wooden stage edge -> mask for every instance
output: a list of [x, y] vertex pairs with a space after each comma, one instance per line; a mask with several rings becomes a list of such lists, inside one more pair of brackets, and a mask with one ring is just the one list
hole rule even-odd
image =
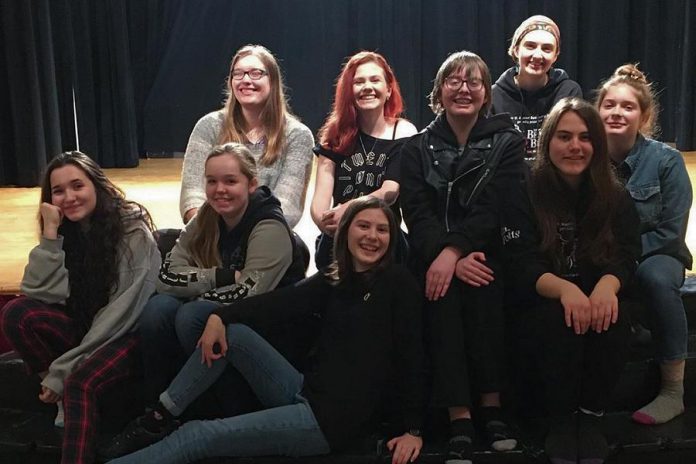
[[[141, 159], [138, 168], [118, 169], [106, 169], [107, 174], [112, 181], [124, 190], [128, 198], [140, 202], [148, 208], [158, 228], [182, 228], [182, 223], [179, 215], [178, 206], [181, 168], [183, 160], [179, 158]], [[3, 206], [4, 216], [10, 226], [0, 229], [0, 294], [15, 294], [19, 292], [19, 286], [29, 252], [38, 243], [38, 231], [36, 219], [39, 197], [39, 188], [18, 188], [6, 187], [0, 189], [0, 202]], [[314, 169], [306, 197], [303, 217], [295, 229], [308, 246], [313, 255], [314, 240], [319, 232], [309, 216], [309, 207], [314, 187]], [[687, 243], [693, 254], [696, 249], [696, 213], [692, 206], [687, 237]], [[683, 152], [693, 189], [696, 185], [696, 151]], [[313, 258], [308, 274], [315, 272]]]

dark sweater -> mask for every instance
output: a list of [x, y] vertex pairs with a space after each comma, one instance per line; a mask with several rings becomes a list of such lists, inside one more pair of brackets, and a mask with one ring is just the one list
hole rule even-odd
[[545, 118], [557, 101], [565, 97], [583, 97], [581, 88], [575, 81], [571, 80], [563, 69], [549, 69], [549, 80], [545, 86], [535, 91], [529, 92], [518, 87], [514, 79], [518, 72], [517, 67], [511, 67], [501, 75], [492, 88], [492, 99], [491, 114], [508, 113], [516, 128], [522, 133], [526, 140], [526, 161], [531, 162], [536, 157], [539, 132]]
[[[610, 274], [618, 278], [622, 289], [626, 288], [636, 269], [641, 250], [638, 215], [630, 197], [625, 190], [618, 192], [618, 203], [615, 210], [609, 219], [615, 242], [613, 250], [613, 259], [608, 263], [600, 265], [594, 263], [592, 257], [580, 255], [581, 246], [579, 233], [582, 227], [588, 204], [585, 195], [581, 192], [574, 201], [568, 201], [575, 206], [568, 209], [559, 224], [557, 231], [561, 245], [561, 256], [546, 256], [539, 251], [540, 237], [537, 220], [529, 197], [524, 186], [520, 185], [517, 195], [511, 190], [503, 208], [503, 222], [502, 235], [509, 269], [506, 275], [506, 284], [517, 299], [526, 300], [531, 294], [536, 295], [535, 287], [537, 280], [545, 273], [552, 273], [576, 284], [588, 296], [603, 275]], [[563, 194], [570, 196], [574, 194], [568, 190]]]
[[402, 407], [404, 432], [414, 428], [421, 429], [424, 400], [423, 351], [421, 329], [421, 314], [422, 296], [414, 278], [401, 266], [393, 266], [374, 275], [359, 275], [351, 282], [335, 285], [324, 275], [316, 274], [297, 285], [247, 299], [215, 311], [225, 324], [243, 323], [255, 329], [284, 322], [314, 312], [321, 316], [321, 328], [315, 347], [311, 366], [305, 374], [303, 393], [309, 401], [317, 420], [333, 451], [344, 449], [356, 440], [368, 436], [374, 429], [381, 400], [386, 392], [397, 397]]

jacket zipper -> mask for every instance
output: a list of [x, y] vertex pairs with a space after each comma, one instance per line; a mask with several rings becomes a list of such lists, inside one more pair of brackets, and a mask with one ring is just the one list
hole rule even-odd
[[[446, 231], [449, 233], [450, 232], [449, 219], [449, 212], [450, 198], [453, 185], [460, 179], [468, 174], [484, 165], [486, 161], [481, 161], [481, 163], [471, 168], [465, 172], [461, 174], [454, 179], [452, 181], [448, 182], [446, 203], [445, 218]], [[474, 188], [474, 189], [480, 184], [480, 180]], [[487, 172], [483, 175], [486, 176]], [[471, 197], [470, 195], [469, 199], [470, 201]], [[472, 193], [473, 196], [473, 190]]]

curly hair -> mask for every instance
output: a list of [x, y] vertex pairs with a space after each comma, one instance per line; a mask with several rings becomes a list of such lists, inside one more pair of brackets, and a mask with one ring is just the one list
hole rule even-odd
[[[72, 317], [85, 329], [89, 328], [96, 313], [109, 302], [112, 295], [117, 291], [119, 259], [131, 259], [130, 250], [125, 250], [125, 255], [121, 256], [123, 238], [137, 229], [131, 226], [133, 222], [141, 221], [149, 231], [154, 233], [155, 228], [150, 216], [145, 207], [135, 202], [126, 200], [124, 193], [107, 178], [100, 166], [87, 155], [78, 151], [60, 153], [50, 161], [46, 168], [41, 185], [41, 202], [52, 203], [51, 175], [54, 170], [71, 165], [81, 170], [94, 186], [96, 197], [96, 206], [90, 217], [88, 227], [64, 217], [57, 232], [64, 237], [63, 248], [65, 255], [65, 266], [68, 271], [70, 294], [66, 303], [68, 314]], [[40, 228], [43, 232], [43, 221], [40, 212], [38, 216]]]
[[[574, 206], [571, 200], [575, 196], [562, 178], [558, 170], [551, 160], [549, 147], [562, 116], [569, 112], [577, 114], [586, 124], [593, 150], [592, 159], [584, 174], [580, 195], [587, 206], [581, 220], [578, 254], [596, 265], [605, 265], [615, 261], [617, 254], [615, 239], [611, 227], [610, 219], [618, 207], [622, 188], [615, 176], [610, 164], [606, 136], [603, 124], [597, 110], [589, 103], [581, 99], [567, 97], [560, 100], [552, 109], [542, 125], [538, 155], [532, 171], [531, 196], [541, 235], [541, 249], [547, 256], [560, 259], [560, 244], [558, 236], [558, 225], [564, 215], [573, 210]], [[557, 270], [560, 266], [560, 261], [553, 262]]]
[[375, 52], [367, 51], [362, 51], [350, 57], [344, 65], [336, 81], [334, 103], [330, 114], [318, 133], [320, 144], [325, 148], [340, 153], [347, 153], [355, 142], [358, 133], [357, 110], [354, 103], [353, 82], [356, 70], [361, 65], [367, 63], [374, 63], [382, 68], [387, 86], [391, 90], [391, 94], [384, 106], [384, 115], [387, 120], [393, 120], [398, 119], [404, 110], [403, 100], [398, 82], [392, 69], [383, 56]]

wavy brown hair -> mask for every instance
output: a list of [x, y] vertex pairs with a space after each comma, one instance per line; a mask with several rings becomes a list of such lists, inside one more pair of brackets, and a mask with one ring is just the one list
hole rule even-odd
[[[544, 122], [541, 130], [539, 148], [535, 166], [532, 171], [531, 188], [531, 196], [541, 235], [541, 250], [554, 261], [555, 270], [560, 269], [561, 246], [558, 234], [558, 226], [560, 221], [578, 209], [585, 212], [580, 219], [578, 256], [596, 265], [604, 265], [614, 262], [617, 258], [616, 244], [610, 220], [618, 206], [622, 189], [613, 172], [609, 160], [606, 136], [603, 124], [597, 111], [590, 103], [578, 98], [564, 98], [554, 106]], [[573, 192], [562, 178], [558, 170], [550, 159], [549, 146], [562, 116], [571, 111], [577, 114], [586, 124], [593, 150], [592, 160], [583, 175], [583, 180], [579, 192]], [[579, 199], [585, 203], [579, 209], [574, 199]]]
[[[126, 200], [123, 191], [112, 183], [106, 176], [100, 166], [87, 155], [78, 151], [60, 153], [50, 161], [46, 168], [41, 185], [41, 202], [52, 203], [50, 178], [54, 170], [70, 165], [81, 169], [94, 186], [96, 197], [96, 206], [89, 219], [89, 226], [85, 227], [64, 217], [58, 229], [58, 233], [63, 236], [63, 249], [65, 253], [65, 265], [69, 275], [70, 294], [66, 302], [67, 311], [86, 330], [90, 325], [96, 313], [109, 302], [112, 295], [117, 291], [119, 259], [132, 259], [131, 250], [123, 250], [122, 243], [125, 236], [139, 230], [126, 224], [132, 221], [141, 221], [151, 233], [156, 229], [145, 207], [135, 202]], [[40, 212], [38, 218], [40, 227], [43, 232], [43, 221]], [[126, 251], [123, 256], [118, 255], [122, 251]]]
[[245, 45], [236, 52], [231, 62], [228, 76], [226, 80], [226, 99], [223, 109], [224, 118], [218, 140], [219, 145], [230, 142], [249, 143], [245, 133], [249, 130], [241, 106], [234, 95], [232, 73], [236, 64], [240, 59], [250, 55], [258, 58], [263, 64], [268, 75], [270, 87], [270, 93], [261, 114], [261, 119], [267, 140], [266, 149], [260, 159], [260, 165], [269, 166], [276, 162], [286, 145], [284, 128], [287, 118], [294, 117], [290, 111], [285, 93], [285, 87], [279, 65], [276, 59], [268, 49], [260, 45]]
[[[220, 216], [206, 200], [196, 214], [197, 227], [192, 234], [188, 252], [198, 267], [218, 267], [222, 265], [218, 245], [220, 235], [219, 224]], [[221, 156], [231, 156], [238, 161], [241, 173], [251, 182], [256, 179], [257, 173], [256, 163], [249, 150], [246, 146], [239, 143], [227, 143], [213, 148], [206, 160], [206, 167], [209, 160]]]

